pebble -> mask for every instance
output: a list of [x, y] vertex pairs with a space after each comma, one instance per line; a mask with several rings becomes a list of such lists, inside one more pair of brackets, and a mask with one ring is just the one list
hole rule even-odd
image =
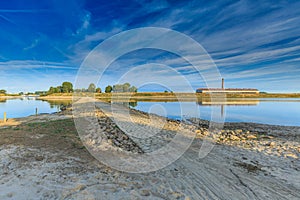
[[209, 132], [207, 131], [203, 131], [202, 135], [203, 134], [205, 136], [209, 135]]
[[140, 195], [143, 196], [150, 196], [150, 191], [148, 190], [141, 190]]
[[81, 191], [85, 189], [87, 187], [84, 185], [80, 185], [76, 186], [74, 189], [73, 187], [73, 191]]
[[238, 129], [234, 131], [237, 133], [242, 133], [244, 131], [242, 129]]
[[178, 199], [183, 196], [181, 193], [177, 192], [172, 192], [172, 196], [176, 199]]
[[270, 142], [268, 145], [268, 146], [273, 147], [277, 144], [274, 142]]
[[35, 159], [36, 161], [40, 161], [44, 160], [44, 157], [42, 156], [36, 156]]
[[292, 153], [287, 153], [289, 154], [285, 154], [284, 157], [291, 157], [297, 159], [298, 157], [298, 156]]
[[12, 194], [11, 192], [7, 194], [7, 197], [12, 198], [13, 196], [13, 192]]
[[140, 195], [134, 190], [133, 189], [130, 193], [132, 199], [133, 198], [135, 197], [135, 199]]

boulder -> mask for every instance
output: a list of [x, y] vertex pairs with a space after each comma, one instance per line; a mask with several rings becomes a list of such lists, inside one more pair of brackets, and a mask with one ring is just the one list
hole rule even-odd
[[292, 153], [287, 153], [289, 154], [285, 154], [284, 157], [289, 157], [297, 159], [298, 157], [298, 156]]
[[247, 137], [246, 135], [247, 139], [256, 139], [258, 138], [254, 135], [247, 135]]
[[240, 140], [240, 138], [234, 135], [232, 135], [231, 134], [230, 139], [236, 141]]

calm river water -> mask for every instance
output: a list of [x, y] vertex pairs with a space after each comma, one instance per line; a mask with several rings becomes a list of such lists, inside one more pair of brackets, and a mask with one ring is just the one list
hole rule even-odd
[[3, 117], [3, 113], [6, 112], [7, 114], [7, 118], [16, 118], [23, 117], [31, 115], [34, 115], [36, 111], [36, 107], [38, 109], [38, 113], [52, 113], [60, 111], [60, 105], [65, 105], [71, 102], [69, 101], [47, 101], [37, 100], [33, 97], [23, 97], [25, 98], [8, 99], [4, 100], [0, 98], [0, 119], [4, 118]]
[[[248, 99], [243, 101], [239, 100], [235, 100], [230, 103], [213, 105], [209, 102], [140, 102], [130, 103], [131, 107], [142, 111], [149, 112], [175, 119], [183, 119], [191, 117], [197, 117], [203, 119], [210, 120], [212, 119], [217, 121], [223, 119], [228, 122], [250, 122], [270, 124], [296, 126], [300, 126], [300, 99], [291, 99]], [[34, 98], [24, 98], [20, 99], [16, 99], [0, 100], [0, 118], [3, 118], [3, 113], [6, 112], [8, 118], [14, 118], [27, 116], [35, 114], [35, 109], [38, 108], [38, 113], [51, 113], [59, 111], [60, 105], [70, 103], [70, 101], [50, 101], [52, 102], [37, 100]]]
[[300, 99], [252, 99], [254, 100], [240, 101], [234, 101], [230, 104], [224, 105], [212, 105], [206, 102], [199, 103], [193, 102], [137, 102], [137, 105], [133, 106], [136, 109], [157, 114], [175, 119], [179, 119], [192, 117], [196, 117], [208, 120], [217, 119], [213, 121], [219, 121], [223, 119], [227, 122], [251, 122], [268, 124], [294, 126], [300, 126]]

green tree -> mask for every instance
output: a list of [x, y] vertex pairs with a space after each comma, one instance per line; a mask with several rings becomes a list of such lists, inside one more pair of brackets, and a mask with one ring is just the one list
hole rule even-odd
[[0, 92], [0, 94], [6, 94], [7, 91], [3, 89], [1, 89]]
[[44, 95], [48, 92], [46, 91], [35, 91], [35, 93], [33, 94], [40, 95]]
[[112, 89], [113, 89], [112, 86], [108, 85], [105, 89], [105, 93], [111, 93]]
[[130, 84], [129, 83], [125, 83], [121, 86], [123, 87], [123, 92], [129, 92], [130, 86]]
[[112, 90], [114, 92], [137, 92], [137, 88], [135, 86], [131, 86], [129, 83], [125, 83], [123, 84], [119, 84], [113, 85]]
[[55, 89], [55, 93], [59, 93], [63, 92], [63, 90], [62, 86], [57, 86]]
[[137, 88], [135, 86], [131, 86], [129, 89], [129, 92], [137, 92]]
[[51, 94], [55, 93], [55, 88], [51, 86], [48, 91], [47, 94]]
[[62, 84], [62, 88], [61, 88], [63, 93], [68, 93], [73, 92], [73, 86], [71, 82], [63, 82]]
[[55, 87], [51, 86], [47, 92], [48, 96], [50, 94], [56, 93], [60, 93], [61, 91], [61, 86]]
[[115, 84], [117, 85], [113, 85], [112, 91], [115, 92], [124, 92], [123, 84]]
[[88, 88], [88, 92], [95, 92], [96, 91], [96, 87], [94, 83], [91, 83]]
[[77, 93], [81, 92], [83, 90], [79, 89], [74, 89], [73, 91]]
[[97, 87], [99, 88], [96, 88], [96, 93], [101, 93], [101, 91], [102, 93], [101, 88]]

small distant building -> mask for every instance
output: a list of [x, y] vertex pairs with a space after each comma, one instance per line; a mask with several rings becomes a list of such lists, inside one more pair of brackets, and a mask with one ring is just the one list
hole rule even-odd
[[224, 93], [247, 94], [258, 94], [259, 92], [259, 90], [251, 88], [224, 88], [224, 79], [222, 79], [222, 87], [220, 88], [198, 88], [196, 91], [196, 93], [208, 93], [206, 94], [213, 93]]

